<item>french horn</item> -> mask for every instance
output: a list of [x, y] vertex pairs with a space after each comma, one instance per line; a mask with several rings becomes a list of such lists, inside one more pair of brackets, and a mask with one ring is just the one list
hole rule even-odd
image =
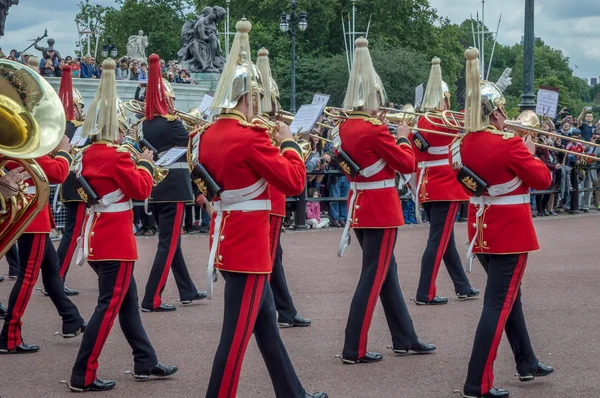
[[4, 175], [3, 169], [9, 163], [14, 163], [24, 168], [33, 182], [35, 190], [29, 189], [21, 182], [19, 194], [7, 201], [7, 209], [0, 216], [0, 258], [5, 254], [34, 219], [44, 208], [48, 202], [50, 194], [49, 183], [44, 172], [34, 159], [50, 153], [56, 148], [63, 138], [66, 121], [64, 110], [58, 95], [49, 83], [35, 71], [24, 65], [8, 60], [0, 60], [0, 175]]

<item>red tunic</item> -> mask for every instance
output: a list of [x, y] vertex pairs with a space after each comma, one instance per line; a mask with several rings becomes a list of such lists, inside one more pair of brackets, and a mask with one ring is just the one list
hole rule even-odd
[[[387, 127], [365, 113], [353, 112], [349, 119], [343, 122], [340, 127], [340, 137], [342, 141], [342, 150], [357, 164], [362, 168], [368, 167], [382, 159], [388, 164], [379, 172], [368, 178], [358, 175], [354, 180], [349, 176], [350, 181], [359, 182], [371, 182], [395, 179], [396, 171], [405, 174], [413, 173], [415, 166], [415, 159], [409, 141], [404, 139], [398, 144], [393, 136], [389, 132]], [[351, 228], [395, 228], [404, 225], [404, 221], [399, 194], [395, 187], [381, 189], [367, 190], [358, 190], [354, 208], [348, 210], [352, 215]], [[350, 191], [348, 201], [352, 198], [354, 192]]]
[[[488, 186], [507, 183], [517, 176], [524, 182], [516, 190], [501, 196], [509, 196], [529, 193], [530, 189], [541, 190], [547, 189], [551, 183], [551, 174], [544, 163], [529, 153], [521, 138], [510, 133], [483, 131], [466, 135], [462, 141], [461, 148], [462, 163], [486, 182]], [[486, 208], [479, 222], [479, 228], [480, 234], [475, 242], [473, 253], [500, 254], [511, 254], [524, 253], [539, 250], [539, 245], [533, 224], [530, 203], [511, 205], [492, 205]], [[474, 205], [469, 204], [468, 227], [469, 240], [473, 239], [476, 229], [476, 209]]]
[[[138, 161], [137, 165], [132, 161], [128, 152], [118, 152], [116, 145], [102, 140], [91, 145], [84, 153], [82, 175], [100, 198], [120, 188], [125, 195], [118, 203], [126, 202], [131, 199], [144, 200], [150, 196], [152, 189], [152, 164], [145, 160]], [[89, 238], [89, 252], [88, 261], [135, 261], [138, 257], [136, 241], [133, 231], [133, 210], [115, 213], [93, 213], [95, 218]], [[84, 225], [87, 220], [87, 213]]]
[[[419, 196], [419, 203], [439, 201], [466, 201], [470, 198], [457, 180], [449, 161], [448, 165], [435, 166], [425, 168], [421, 182]], [[420, 162], [428, 162], [442, 160], [448, 160], [448, 153], [442, 154], [432, 154], [428, 151], [422, 152], [418, 149], [414, 142], [414, 137], [412, 134], [410, 138], [414, 152], [417, 166]], [[421, 132], [421, 134], [431, 147], [449, 147], [455, 138], [447, 136], [432, 134], [434, 133]], [[430, 130], [456, 134], [455, 131], [432, 125], [425, 118], [421, 117], [418, 120], [417, 127]], [[417, 182], [423, 169], [417, 167]]]
[[[55, 157], [53, 158], [48, 155], [35, 159], [45, 174], [50, 184], [60, 184], [64, 182], [68, 176], [72, 160], [71, 156], [66, 151], [59, 151]], [[44, 208], [36, 217], [23, 233], [50, 233], [55, 224], [48, 202]], [[29, 179], [24, 181], [33, 187], [33, 181]], [[12, 166], [6, 168], [14, 168]]]
[[271, 210], [270, 214], [281, 217], [286, 217], [286, 195], [278, 191], [272, 186], [274, 185], [269, 184], [269, 195], [271, 202]]
[[[306, 179], [305, 167], [301, 154], [291, 148], [297, 144], [283, 145], [281, 152], [270, 143], [269, 137], [264, 129], [252, 127], [240, 116], [234, 115], [223, 115], [203, 132], [200, 143], [199, 160], [213, 178], [225, 191], [245, 188], [253, 185], [263, 178], [276, 190], [287, 196], [297, 196], [304, 190]], [[233, 211], [224, 213], [215, 260], [215, 267], [224, 271], [259, 274], [266, 274], [272, 271], [269, 235], [270, 228], [269, 219], [270, 210], [249, 212]], [[270, 198], [268, 189], [253, 200], [266, 200]], [[213, 244], [214, 224], [217, 212], [214, 211], [211, 223], [211, 245]]]

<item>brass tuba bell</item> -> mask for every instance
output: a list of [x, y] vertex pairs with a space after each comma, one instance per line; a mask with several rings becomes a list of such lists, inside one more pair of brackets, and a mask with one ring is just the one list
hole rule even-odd
[[4, 255], [33, 220], [44, 208], [49, 199], [49, 184], [44, 172], [34, 159], [47, 154], [54, 150], [63, 138], [66, 121], [64, 110], [58, 95], [48, 82], [35, 71], [19, 63], [7, 60], [0, 60], [0, 175], [4, 175], [3, 170], [7, 163], [15, 163], [24, 168], [31, 178], [35, 188], [35, 193], [27, 193], [25, 184], [21, 184], [21, 193], [10, 199], [6, 212], [0, 215], [0, 258]]

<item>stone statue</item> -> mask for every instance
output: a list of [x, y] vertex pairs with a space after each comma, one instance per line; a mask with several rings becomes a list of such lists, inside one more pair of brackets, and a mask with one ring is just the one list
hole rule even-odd
[[127, 45], [127, 57], [131, 59], [146, 60], [145, 50], [148, 46], [148, 37], [144, 35], [142, 30], [140, 30], [137, 35], [133, 35], [129, 37]]
[[50, 49], [54, 51], [54, 56], [59, 58], [57, 59], [61, 60], [62, 58], [59, 52], [54, 48], [55, 40], [51, 38], [50, 37], [47, 41], [48, 47], [37, 46], [40, 39], [34, 41], [34, 48], [39, 51], [41, 51], [44, 59], [49, 58], [48, 54], [48, 50]]
[[4, 36], [4, 33], [5, 23], [8, 13], [9, 8], [14, 5], [18, 5], [19, 4], [19, 0], [0, 0], [0, 37]]
[[214, 7], [205, 7], [195, 21], [191, 20], [185, 22], [182, 28], [181, 39], [181, 48], [178, 55], [183, 68], [190, 72], [209, 72], [218, 73], [222, 72], [226, 61], [221, 49], [219, 40], [218, 25], [226, 16], [226, 9], [216, 6]]

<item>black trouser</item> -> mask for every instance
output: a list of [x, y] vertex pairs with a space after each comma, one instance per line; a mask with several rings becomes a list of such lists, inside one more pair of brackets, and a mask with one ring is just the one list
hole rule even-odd
[[273, 268], [270, 277], [270, 285], [274, 296], [275, 306], [279, 316], [278, 321], [284, 323], [292, 322], [297, 315], [297, 311], [295, 307], [287, 284], [282, 261], [283, 252], [280, 239], [283, 217], [271, 215], [270, 219], [271, 247], [271, 257], [273, 260]]
[[528, 256], [527, 254], [516, 254], [514, 255], [476, 255], [487, 274], [487, 280], [482, 313], [476, 333], [464, 390], [465, 394], [482, 395], [487, 393], [493, 386], [493, 363], [497, 355], [498, 346], [504, 329], [514, 354], [518, 373], [523, 374], [534, 372], [538, 362], [532, 348], [524, 317], [522, 308], [520, 287]]
[[460, 256], [456, 248], [454, 236], [454, 225], [461, 202], [429, 202], [422, 204], [430, 224], [429, 236], [421, 264], [421, 272], [416, 297], [417, 301], [426, 302], [433, 300], [437, 295], [436, 281], [440, 265], [443, 259], [454, 285], [456, 294], [468, 294], [471, 286], [461, 262]]
[[345, 332], [345, 342], [343, 352], [343, 356], [349, 359], [358, 359], [364, 357], [367, 351], [367, 338], [374, 311], [378, 298], [381, 300], [389, 328], [392, 336], [393, 348], [398, 349], [409, 349], [415, 346], [418, 338], [400, 288], [397, 271], [397, 266], [393, 252], [398, 231], [396, 227], [387, 229], [358, 229], [354, 230], [363, 252], [362, 269], [357, 288], [353, 297]]
[[227, 272], [221, 271], [225, 280], [224, 301], [224, 318], [220, 342], [215, 356], [206, 398], [235, 398], [243, 360], [250, 337], [253, 332], [269, 373], [275, 392], [275, 396], [279, 398], [305, 398], [305, 391], [295, 371], [279, 334], [273, 297], [268, 281], [268, 275], [262, 274], [248, 274]]
[[90, 265], [98, 276], [98, 288], [99, 292], [98, 303], [85, 331], [70, 380], [72, 385], [85, 386], [90, 384], [97, 378], [98, 358], [107, 339], [115, 320], [118, 314], [121, 329], [124, 335], [133, 351], [134, 361], [134, 373], [149, 373], [158, 362], [155, 352], [143, 327], [139, 311], [137, 288], [133, 274], [134, 262], [104, 261], [89, 261]]
[[20, 236], [18, 240], [19, 255], [21, 262], [17, 280], [11, 292], [8, 304], [8, 311], [0, 337], [0, 345], [6, 345], [9, 350], [14, 349], [23, 342], [21, 335], [22, 318], [38, 278], [41, 269], [44, 288], [55, 306], [63, 321], [62, 330], [64, 334], [75, 333], [82, 325], [84, 321], [77, 308], [65, 294], [63, 282], [60, 278], [58, 257], [47, 232], [43, 234], [37, 233], [27, 233]]
[[15, 242], [11, 247], [6, 253], [5, 257], [9, 265], [9, 269], [8, 276], [17, 276], [19, 273], [20, 264], [17, 244]]
[[185, 204], [181, 202], [175, 203], [159, 203], [151, 204], [151, 209], [159, 229], [159, 239], [158, 248], [145, 290], [145, 295], [142, 302], [142, 309], [155, 309], [161, 305], [161, 295], [164, 289], [171, 267], [175, 279], [181, 300], [192, 300], [196, 294], [197, 290], [187, 268], [181, 248], [181, 231]]
[[67, 202], [63, 204], [66, 208], [66, 216], [65, 227], [57, 252], [60, 265], [60, 275], [63, 282], [66, 280], [66, 275], [70, 266], [77, 244], [77, 238], [81, 235], [86, 209], [85, 203], [81, 202]]

